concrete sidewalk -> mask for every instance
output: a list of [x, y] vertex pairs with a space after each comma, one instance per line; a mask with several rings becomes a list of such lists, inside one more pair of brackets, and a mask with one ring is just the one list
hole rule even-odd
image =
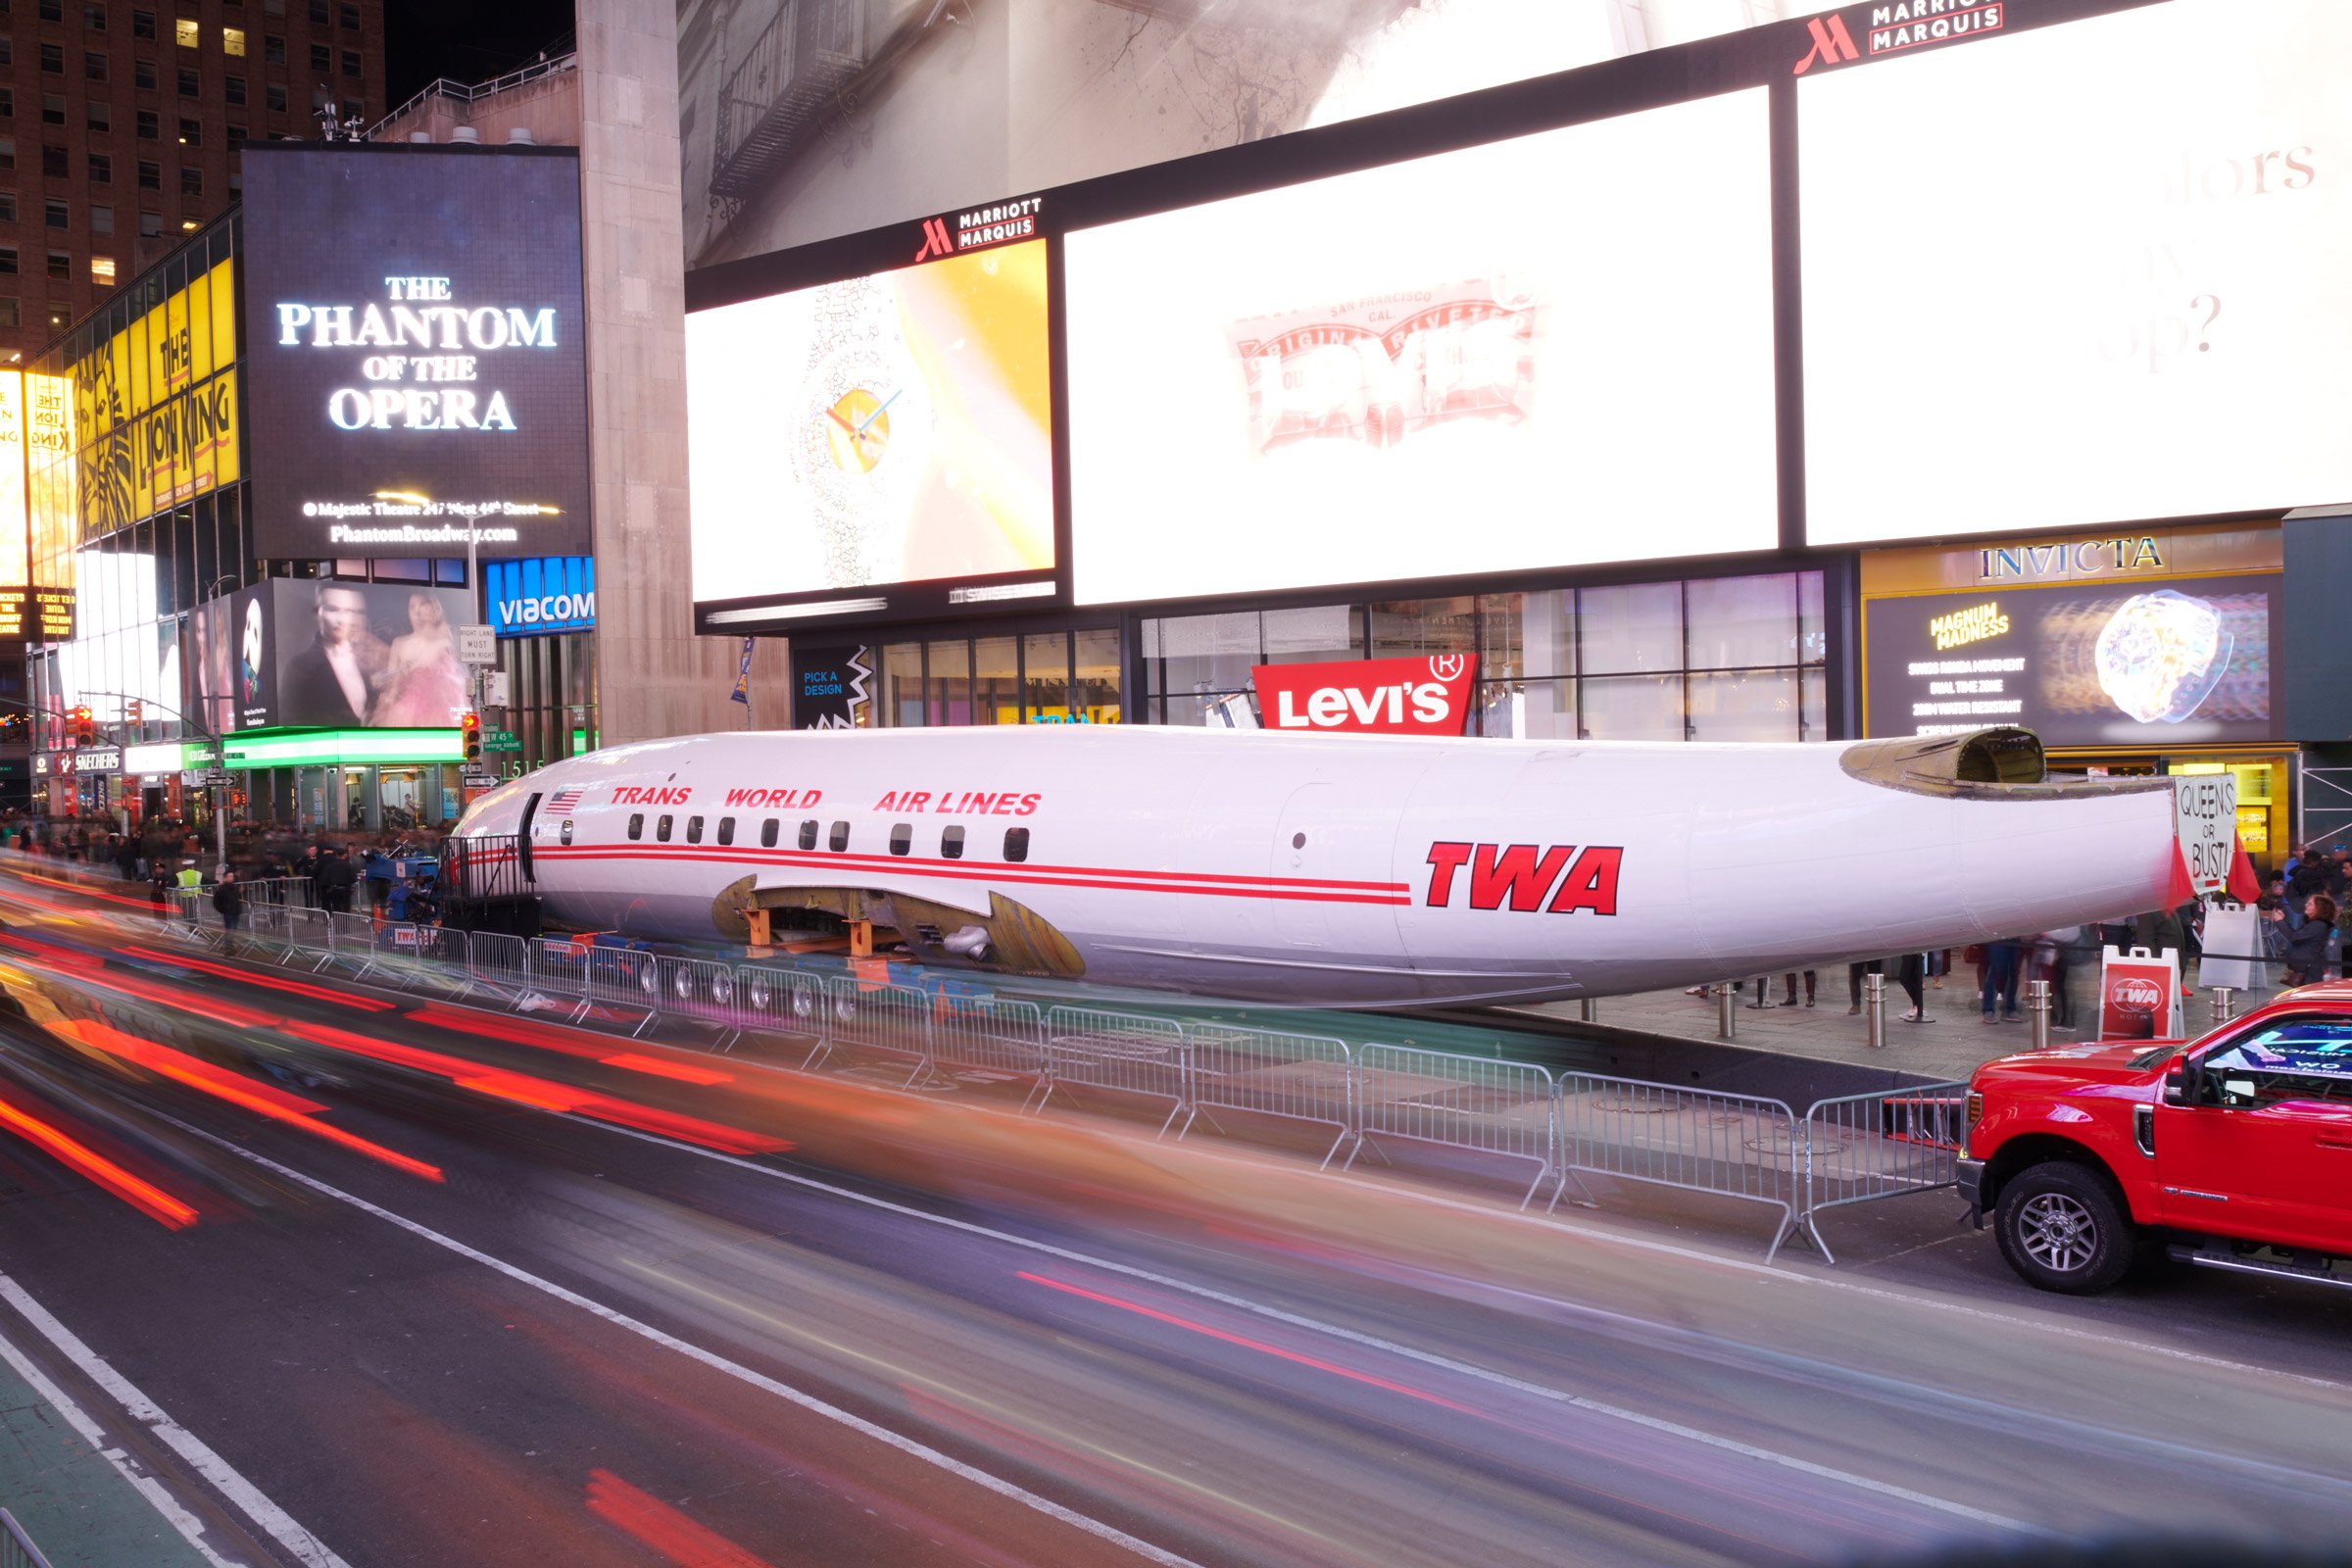
[[0, 1500], [55, 1568], [207, 1568], [207, 1561], [82, 1430], [88, 1417], [78, 1423], [15, 1365], [24, 1355], [14, 1343], [0, 1340]]
[[[1736, 1045], [1748, 1050], [1957, 1080], [1987, 1059], [2032, 1049], [2031, 1025], [2022, 1008], [2017, 1023], [1983, 1024], [1972, 967], [1960, 964], [1939, 989], [1928, 988], [1924, 1022], [1899, 1021], [1910, 1003], [1890, 973], [1886, 978], [1886, 1047], [1869, 1049], [1866, 1017], [1849, 1013], [1846, 968], [1818, 970], [1815, 1005], [1805, 1007], [1801, 974], [1796, 1007], [1784, 1006], [1784, 980], [1776, 974], [1767, 993], [1771, 1006], [1753, 1008], [1753, 985], [1744, 988], [1736, 1014]], [[1608, 1027], [1685, 1040], [1719, 1044], [1717, 1000], [1669, 990], [1598, 1001], [1596, 1022]], [[2051, 1027], [2053, 1046], [2094, 1041], [2096, 965], [2076, 968], [2068, 977], [2074, 1027]], [[2196, 985], [2193, 961], [2183, 1022], [2192, 1038], [2212, 1026], [2214, 998]], [[2233, 993], [2232, 1010], [2240, 1014], [2279, 994], [2274, 987]], [[1568, 1020], [1581, 1017], [1576, 1002], [1513, 1009]]]

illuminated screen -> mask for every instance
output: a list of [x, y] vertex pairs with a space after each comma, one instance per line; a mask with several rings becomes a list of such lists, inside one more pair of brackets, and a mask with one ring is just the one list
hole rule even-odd
[[1071, 233], [1066, 255], [1074, 589], [1080, 602], [1120, 602], [1772, 548], [1777, 542], [1765, 94], [1758, 88]]
[[589, 549], [586, 373], [578, 162], [573, 150], [257, 141], [245, 147], [243, 286], [251, 489], [247, 549], [265, 559], [465, 557], [471, 534], [480, 555], [505, 557], [585, 553]]
[[698, 603], [1054, 569], [1045, 243], [1032, 241], [690, 314], [686, 326], [692, 505], [693, 595]]
[[470, 614], [469, 597], [464, 590], [389, 583], [272, 579], [201, 606], [185, 619], [183, 662], [186, 711], [214, 733], [269, 727], [432, 728], [455, 725], [467, 705], [467, 672], [457, 657], [453, 628]]
[[2032, 728], [2050, 746], [2174, 746], [2273, 741], [2281, 734], [2274, 693], [2276, 609], [2281, 579], [2274, 573], [2136, 582], [2086, 582], [2019, 591], [1994, 590], [1870, 599], [1865, 606], [1866, 733], [1873, 736], [1937, 735], [2007, 724]]
[[1810, 77], [1799, 83], [1809, 539], [1819, 545], [2330, 504], [2352, 494], [2352, 7], [2335, 0], [2174, 0], [2165, 4]]

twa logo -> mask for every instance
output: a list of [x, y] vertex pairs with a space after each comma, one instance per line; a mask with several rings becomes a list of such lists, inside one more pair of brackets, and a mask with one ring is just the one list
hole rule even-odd
[[943, 219], [933, 218], [923, 220], [924, 243], [913, 256], [913, 263], [920, 263], [935, 257], [946, 257], [955, 253], [955, 246], [948, 226]]
[[1803, 75], [1816, 64], [1828, 66], [1854, 61], [1861, 57], [1840, 16], [1834, 13], [1827, 17], [1809, 19], [1806, 25], [1812, 46], [1794, 66], [1792, 74]]
[[1443, 841], [1432, 844], [1425, 863], [1431, 868], [1424, 901], [1427, 907], [1451, 906], [1457, 880], [1466, 885], [1468, 908], [1477, 909], [1571, 913], [1584, 908], [1603, 917], [1616, 915], [1623, 852], [1622, 847], [1509, 845]]
[[1468, 656], [1446, 655], [1420, 659], [1398, 659], [1324, 663], [1256, 666], [1252, 672], [1262, 723], [1266, 728], [1324, 732], [1460, 735], [1465, 727], [1475, 667]]
[[2117, 979], [2110, 988], [2110, 999], [2114, 1005], [2132, 1011], [2152, 1012], [2165, 1003], [2164, 988], [2153, 980], [2136, 977]]

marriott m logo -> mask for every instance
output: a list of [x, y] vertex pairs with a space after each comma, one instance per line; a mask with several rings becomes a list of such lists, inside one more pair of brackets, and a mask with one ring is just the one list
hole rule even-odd
[[1794, 66], [1792, 74], [1802, 75], [1816, 64], [1835, 65], [1859, 59], [1859, 53], [1840, 15], [1833, 13], [1827, 17], [1809, 19], [1806, 24], [1811, 44], [1807, 52]]
[[943, 219], [933, 218], [923, 220], [924, 243], [914, 255], [913, 262], [920, 263], [935, 257], [945, 257], [954, 254], [954, 243], [948, 226]]

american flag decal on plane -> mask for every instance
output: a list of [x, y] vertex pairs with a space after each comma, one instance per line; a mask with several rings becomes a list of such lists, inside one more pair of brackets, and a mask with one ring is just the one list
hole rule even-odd
[[548, 797], [545, 809], [551, 814], [558, 815], [570, 811], [576, 808], [584, 792], [583, 787], [569, 787]]

